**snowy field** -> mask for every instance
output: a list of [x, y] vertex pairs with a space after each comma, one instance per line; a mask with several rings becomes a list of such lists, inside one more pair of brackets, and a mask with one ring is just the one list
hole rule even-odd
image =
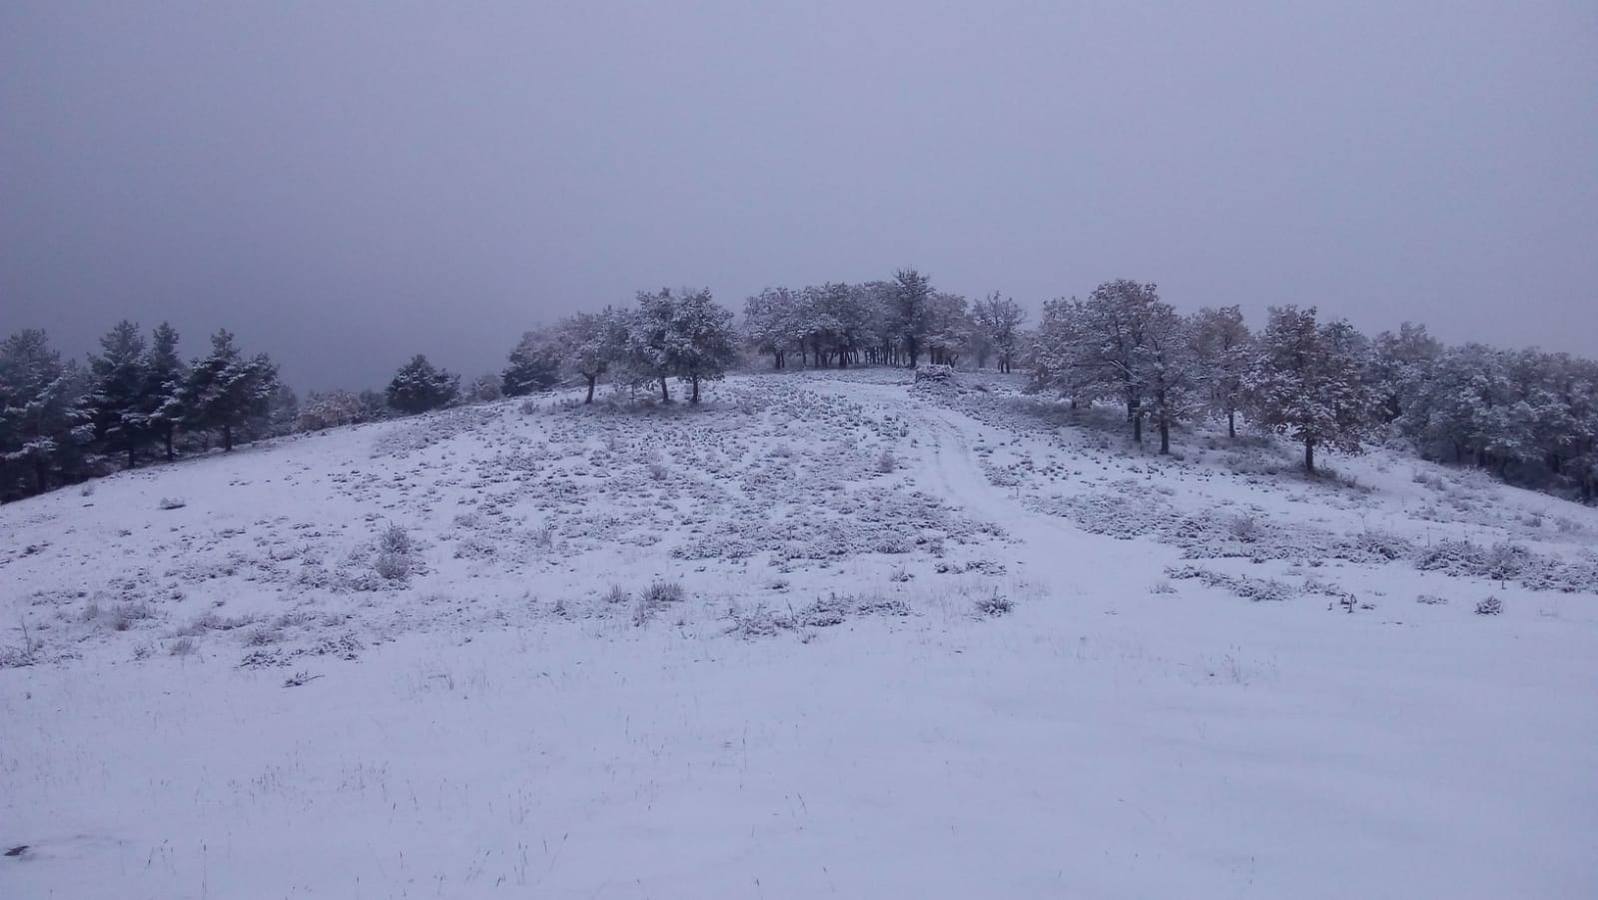
[[115, 477], [0, 508], [0, 853], [0, 898], [557, 897], [1598, 897], [1598, 512], [1386, 451], [1327, 460], [1336, 476], [1310, 481], [1294, 472], [1294, 447], [1181, 433], [1177, 459], [1131, 454], [1113, 418], [1022, 396], [1010, 380], [966, 377], [958, 387], [913, 387], [903, 371], [741, 376], [710, 387], [703, 408], [513, 401], [298, 437]]

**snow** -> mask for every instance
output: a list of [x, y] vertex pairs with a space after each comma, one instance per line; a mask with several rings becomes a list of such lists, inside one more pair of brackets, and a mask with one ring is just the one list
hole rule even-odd
[[[1598, 580], [1584, 580], [1598, 543], [1598, 512], [1385, 452], [1326, 460], [1338, 477], [1309, 481], [1293, 473], [1293, 446], [1179, 433], [1180, 460], [1133, 454], [1098, 416], [1019, 396], [1014, 379], [958, 375], [953, 384], [913, 385], [907, 372], [866, 371], [739, 376], [708, 386], [701, 408], [510, 401], [298, 437], [113, 477], [0, 508], [0, 661], [0, 852], [0, 897], [950, 896], [1587, 897], [1598, 895]], [[1487, 597], [1501, 599], [1502, 615], [1475, 614]]]

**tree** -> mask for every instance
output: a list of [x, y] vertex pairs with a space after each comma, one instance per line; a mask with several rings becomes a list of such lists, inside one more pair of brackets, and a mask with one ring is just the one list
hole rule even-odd
[[584, 378], [587, 389], [585, 403], [591, 405], [598, 380], [623, 359], [626, 354], [628, 335], [626, 314], [622, 311], [607, 307], [599, 313], [581, 313], [564, 319], [556, 329], [556, 339], [562, 355], [562, 366]]
[[1318, 325], [1316, 308], [1272, 307], [1266, 328], [1259, 338], [1258, 354], [1246, 380], [1252, 422], [1261, 427], [1287, 436], [1303, 444], [1305, 470], [1314, 473], [1316, 447], [1330, 447], [1358, 454], [1370, 423], [1370, 395], [1361, 377], [1365, 340], [1344, 320]]
[[169, 324], [163, 321], [154, 331], [145, 365], [146, 385], [144, 392], [147, 422], [153, 436], [162, 440], [165, 458], [171, 462], [174, 458], [174, 440], [176, 429], [183, 419], [182, 398], [188, 375], [186, 367], [178, 354], [179, 333]]
[[1192, 345], [1197, 368], [1196, 376], [1202, 384], [1207, 404], [1211, 411], [1225, 416], [1228, 426], [1228, 437], [1236, 438], [1236, 414], [1242, 407], [1244, 396], [1244, 381], [1252, 362], [1252, 337], [1239, 307], [1234, 305], [1220, 308], [1204, 307], [1195, 314], [1192, 327]]
[[235, 346], [233, 334], [221, 328], [212, 338], [212, 352], [192, 365], [180, 401], [184, 416], [183, 424], [192, 431], [220, 431], [224, 452], [232, 452], [236, 432], [256, 420], [269, 416], [279, 388], [276, 367], [264, 353], [246, 359]]
[[295, 428], [300, 431], [318, 431], [330, 428], [359, 423], [367, 420], [367, 412], [360, 398], [351, 392], [342, 390], [333, 390], [323, 393], [311, 392], [301, 405]]
[[137, 325], [124, 319], [100, 339], [101, 353], [90, 358], [90, 389], [84, 400], [84, 411], [93, 427], [96, 443], [106, 451], [125, 454], [127, 469], [137, 466], [137, 453], [152, 437], [149, 420], [152, 404], [147, 392], [151, 389], [145, 343]]
[[[1076, 401], [1113, 398], [1124, 405], [1134, 442], [1142, 444], [1143, 422], [1148, 412], [1145, 402], [1151, 377], [1177, 350], [1171, 346], [1158, 353], [1151, 343], [1151, 322], [1171, 316], [1171, 307], [1159, 300], [1156, 284], [1121, 279], [1100, 284], [1086, 301], [1056, 300], [1047, 303], [1033, 356], [1034, 385], [1052, 387]], [[1165, 409], [1167, 431], [1176, 407], [1170, 406]]]
[[736, 337], [731, 313], [714, 302], [708, 289], [684, 290], [677, 296], [667, 288], [656, 292], [639, 292], [638, 308], [631, 317], [627, 331], [627, 364], [635, 384], [658, 382], [663, 403], [671, 401], [666, 381], [672, 377], [691, 385], [690, 403], [699, 403], [701, 382], [720, 378], [736, 359]]
[[1146, 325], [1144, 357], [1142, 363], [1149, 404], [1149, 415], [1160, 436], [1160, 455], [1170, 454], [1170, 429], [1189, 418], [1198, 404], [1195, 394], [1196, 366], [1192, 325], [1167, 304], [1160, 303], [1153, 306]]
[[1000, 373], [1009, 373], [1018, 351], [1021, 327], [1025, 321], [1025, 313], [1013, 299], [1002, 296], [996, 291], [973, 305], [972, 312], [976, 333], [981, 339], [975, 346], [978, 368], [985, 368], [989, 354], [996, 354]]
[[289, 385], [278, 383], [269, 401], [267, 413], [259, 422], [260, 427], [258, 431], [252, 431], [252, 437], [259, 436], [275, 437], [293, 434], [299, 415], [300, 402], [296, 392]]
[[1403, 322], [1398, 333], [1383, 332], [1375, 339], [1366, 378], [1372, 389], [1377, 405], [1377, 411], [1382, 421], [1388, 423], [1396, 422], [1421, 391], [1443, 351], [1442, 344], [1430, 336], [1424, 325]]
[[927, 327], [927, 304], [932, 293], [929, 278], [912, 268], [896, 270], [890, 290], [892, 325], [903, 344], [910, 368], [917, 367]]
[[0, 346], [0, 495], [17, 495], [22, 489], [13, 467], [32, 473], [34, 493], [47, 490], [53, 475], [64, 480], [78, 476], [81, 464], [81, 447], [93, 439], [94, 429], [80, 407], [87, 382], [74, 364], [62, 364], [59, 353], [50, 347], [46, 332], [36, 329], [26, 329], [11, 335]]
[[502, 371], [501, 384], [503, 393], [507, 396], [523, 396], [536, 392], [546, 391], [559, 384], [561, 363], [558, 342], [553, 335], [542, 331], [529, 331], [524, 333], [516, 347], [509, 353], [509, 365]]
[[472, 382], [468, 390], [469, 400], [475, 403], [484, 403], [499, 400], [504, 396], [502, 382], [502, 375], [487, 373], [480, 376]]
[[785, 356], [788, 349], [786, 319], [790, 315], [793, 303], [792, 292], [785, 288], [767, 287], [758, 294], [746, 298], [743, 327], [744, 338], [757, 353], [772, 354], [772, 368], [779, 369], [785, 368]]
[[962, 350], [972, 342], [972, 324], [967, 312], [967, 302], [964, 296], [943, 292], [934, 292], [927, 299], [925, 309], [924, 346], [932, 363], [952, 366], [958, 363]]
[[444, 407], [455, 401], [459, 393], [459, 376], [446, 370], [435, 368], [424, 355], [418, 354], [399, 369], [386, 389], [387, 404], [392, 408], [408, 414], [416, 414]]

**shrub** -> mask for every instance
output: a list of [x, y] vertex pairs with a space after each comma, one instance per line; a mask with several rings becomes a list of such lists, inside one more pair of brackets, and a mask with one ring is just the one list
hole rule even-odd
[[685, 594], [681, 582], [670, 582], [663, 580], [657, 580], [650, 585], [643, 595], [643, 599], [652, 605], [657, 606], [680, 602], [684, 599]]
[[1477, 603], [1474, 611], [1476, 615], [1494, 616], [1502, 614], [1503, 606], [1501, 601], [1497, 596], [1492, 596], [1484, 599]]
[[388, 581], [402, 581], [408, 577], [411, 571], [411, 558], [405, 554], [384, 552], [378, 555], [374, 562], [374, 568], [378, 575]]
[[996, 591], [988, 597], [979, 598], [976, 602], [976, 609], [979, 616], [994, 617], [1005, 615], [1012, 611], [1013, 605], [1011, 600]]
[[405, 529], [396, 524], [390, 524], [380, 535], [378, 541], [378, 548], [381, 553], [402, 554], [410, 554], [415, 549], [413, 540]]

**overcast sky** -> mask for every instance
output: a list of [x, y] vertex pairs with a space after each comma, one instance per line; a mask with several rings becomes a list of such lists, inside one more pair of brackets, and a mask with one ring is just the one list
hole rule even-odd
[[765, 285], [872, 279], [914, 264], [941, 288], [974, 296], [998, 289], [1031, 306], [1117, 276], [1156, 281], [1179, 309], [1239, 302], [1256, 322], [1271, 303], [1317, 304], [1371, 332], [1419, 319], [1444, 338], [1598, 353], [1598, 3], [1509, 3], [813, 3], [455, 4], [7, 0], [0, 12], [0, 331], [43, 326], [74, 356], [118, 318], [174, 322], [194, 355], [218, 325], [281, 360], [285, 378], [300, 388], [375, 386], [415, 351], [471, 375], [497, 369], [520, 331], [573, 310], [629, 301], [638, 288], [707, 284], [730, 307]]

